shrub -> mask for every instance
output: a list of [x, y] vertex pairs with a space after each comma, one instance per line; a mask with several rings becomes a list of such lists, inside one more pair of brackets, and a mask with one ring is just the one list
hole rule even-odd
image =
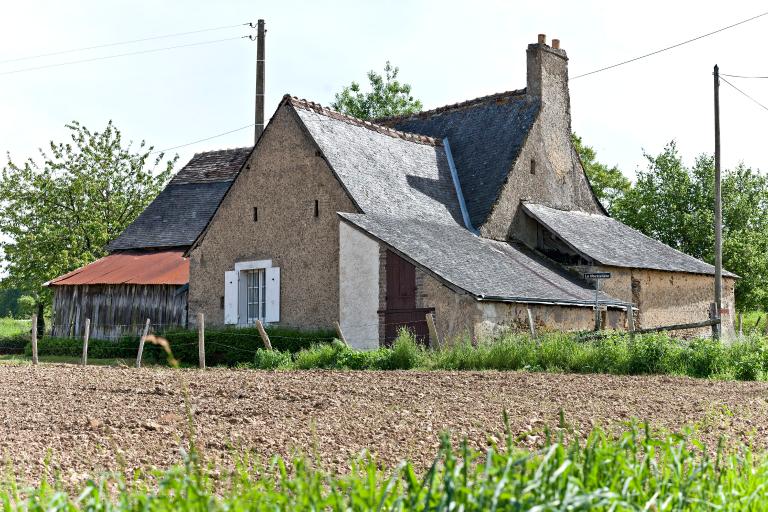
[[766, 370], [767, 356], [765, 343], [761, 338], [750, 338], [735, 342], [730, 348], [730, 365], [733, 376], [738, 380], [756, 380], [762, 377]]
[[19, 354], [24, 353], [25, 346], [29, 343], [29, 335], [23, 334], [16, 334], [18, 335], [0, 337], [0, 354]]
[[302, 350], [295, 355], [294, 364], [298, 369], [332, 369], [338, 367], [340, 357], [346, 352], [351, 350], [339, 340], [335, 340], [330, 344], [316, 344], [307, 349]]
[[412, 369], [420, 365], [422, 357], [423, 349], [417, 342], [412, 332], [402, 327], [393, 343], [392, 348], [389, 352], [389, 357], [386, 363], [386, 368], [391, 370], [398, 369], [403, 370]]
[[291, 353], [286, 351], [258, 349], [257, 350], [254, 357], [254, 367], [258, 369], [269, 370], [284, 368], [290, 368], [292, 363]]

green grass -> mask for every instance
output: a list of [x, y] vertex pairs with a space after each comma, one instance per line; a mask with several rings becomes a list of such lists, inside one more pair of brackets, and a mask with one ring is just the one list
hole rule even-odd
[[30, 328], [30, 321], [10, 318], [0, 318], [0, 338], [5, 337], [11, 337], [28, 332]]
[[[170, 511], [259, 511], [264, 510], [325, 511], [455, 511], [533, 510], [542, 511], [675, 510], [698, 511], [714, 510], [751, 511], [768, 510], [768, 458], [747, 448], [731, 449], [721, 446], [713, 453], [689, 435], [654, 435], [647, 427], [633, 426], [616, 438], [596, 428], [584, 443], [564, 441], [564, 429], [555, 434], [547, 432], [543, 448], [534, 452], [491, 446], [482, 454], [465, 446], [451, 447], [445, 436], [432, 466], [423, 473], [405, 461], [395, 468], [381, 469], [370, 456], [353, 461], [350, 474], [341, 475], [325, 471], [301, 456], [289, 461], [276, 457], [263, 464], [245, 460], [235, 471], [212, 474], [205, 463], [197, 460], [194, 450], [186, 462], [149, 480], [136, 473], [132, 484], [115, 475], [96, 478], [74, 492], [67, 492], [60, 483], [43, 483], [32, 489], [19, 491], [12, 483], [0, 490], [0, 507], [5, 510]], [[513, 439], [507, 436], [507, 446], [513, 446]]]

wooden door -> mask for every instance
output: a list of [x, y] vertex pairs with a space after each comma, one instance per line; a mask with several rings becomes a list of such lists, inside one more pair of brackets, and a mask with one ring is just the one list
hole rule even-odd
[[425, 318], [426, 313], [433, 311], [433, 308], [416, 308], [416, 279], [415, 268], [412, 264], [391, 251], [387, 251], [386, 260], [386, 308], [383, 312], [385, 325], [385, 345], [389, 346], [396, 337], [401, 328], [405, 327], [413, 332], [417, 340], [425, 344], [429, 344], [429, 336]]

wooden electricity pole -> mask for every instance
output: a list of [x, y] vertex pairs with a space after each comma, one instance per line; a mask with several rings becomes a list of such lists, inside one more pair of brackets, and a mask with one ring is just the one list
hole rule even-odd
[[[720, 138], [719, 97], [719, 68], [715, 64], [714, 69], [714, 112], [715, 134], [715, 166], [714, 203], [715, 257], [715, 281], [714, 285], [715, 301], [715, 318], [721, 319], [722, 303], [722, 209], [721, 186]], [[712, 325], [713, 333], [713, 337], [719, 338], [722, 332], [722, 322]]]
[[257, 142], [264, 129], [264, 119], [265, 67], [265, 23], [263, 19], [259, 19], [257, 23], [257, 50], [256, 73], [255, 119], [255, 131], [254, 144]]

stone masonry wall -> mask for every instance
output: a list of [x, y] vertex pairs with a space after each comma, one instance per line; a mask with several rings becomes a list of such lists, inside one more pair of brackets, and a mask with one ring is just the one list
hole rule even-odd
[[[247, 166], [236, 180], [213, 219], [203, 240], [191, 253], [189, 305], [190, 319], [199, 311], [205, 312], [208, 325], [223, 325], [224, 272], [233, 269], [236, 262], [266, 259], [273, 259], [273, 266], [281, 267], [281, 295], [280, 324], [298, 328], [332, 328], [339, 315], [339, 220], [336, 212], [355, 212], [355, 207], [310, 139], [302, 130], [290, 106], [282, 106], [269, 124]], [[319, 217], [314, 216], [315, 199], [319, 201]], [[253, 207], [258, 208], [258, 220], [254, 221]]]

